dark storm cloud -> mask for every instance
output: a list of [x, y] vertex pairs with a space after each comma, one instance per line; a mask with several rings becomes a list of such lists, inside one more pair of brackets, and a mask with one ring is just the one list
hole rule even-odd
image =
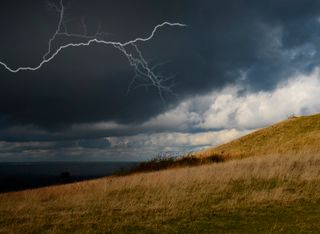
[[70, 150], [79, 150], [77, 151], [86, 150], [106, 150], [110, 149], [110, 143], [107, 139], [103, 138], [99, 138], [97, 139], [81, 140], [59, 141], [48, 141], [38, 142], [34, 141], [28, 142], [8, 142], [0, 141], [0, 159], [2, 154], [9, 154], [7, 153], [16, 154], [31, 153], [35, 152], [42, 153], [44, 157], [46, 155], [44, 151], [60, 151], [60, 158], [63, 151]]
[[[30, 125], [45, 129], [59, 136], [63, 136], [63, 132], [73, 124], [107, 121], [136, 125], [162, 112], [187, 97], [220, 88], [225, 85], [241, 81], [247, 84], [248, 89], [253, 91], [272, 89], [281, 79], [285, 79], [297, 71], [308, 72], [318, 64], [318, 42], [320, 34], [318, 18], [320, 14], [320, 2], [315, 0], [274, 0], [258, 1], [248, 0], [200, 1], [190, 0], [181, 2], [169, 0], [155, 1], [144, 0], [132, 1], [73, 1], [67, 3], [70, 22], [70, 30], [81, 31], [81, 17], [88, 19], [88, 27], [93, 33], [100, 21], [104, 31], [110, 32], [110, 39], [123, 41], [149, 34], [153, 26], [164, 21], [179, 22], [189, 24], [188, 28], [166, 28], [160, 31], [152, 42], [139, 45], [148, 59], [154, 64], [169, 61], [157, 70], [166, 75], [175, 75], [175, 91], [179, 97], [166, 97], [167, 105], [163, 104], [155, 89], [136, 89], [126, 95], [127, 89], [133, 75], [133, 71], [125, 57], [113, 48], [97, 45], [85, 48], [68, 49], [57, 56], [55, 60], [38, 71], [12, 74], [0, 67], [0, 126], [3, 140], [14, 140], [22, 135], [5, 134], [8, 127]], [[0, 41], [1, 60], [13, 66], [20, 64], [30, 65], [38, 63], [46, 49], [48, 39], [54, 31], [57, 23], [57, 17], [54, 11], [47, 11], [45, 1], [6, 1], [2, 5], [0, 17], [1, 36]]]

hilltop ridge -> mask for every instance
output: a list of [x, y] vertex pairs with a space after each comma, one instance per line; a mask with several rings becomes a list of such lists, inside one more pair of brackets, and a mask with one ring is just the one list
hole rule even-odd
[[197, 157], [203, 158], [215, 155], [219, 155], [226, 159], [233, 158], [241, 158], [259, 155], [281, 154], [305, 152], [320, 152], [320, 114], [297, 117], [292, 117], [268, 127], [261, 129], [230, 142], [210, 149], [203, 150], [197, 153]]

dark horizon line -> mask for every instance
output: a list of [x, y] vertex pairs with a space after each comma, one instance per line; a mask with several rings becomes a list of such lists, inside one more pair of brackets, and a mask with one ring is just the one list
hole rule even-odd
[[2, 163], [122, 163], [120, 162], [127, 163], [135, 163], [144, 162], [148, 160], [124, 160], [118, 161], [114, 160], [98, 161], [85, 161], [79, 160], [81, 161], [73, 160], [75, 161], [67, 160], [48, 160], [49, 161], [43, 160], [39, 160], [41, 161], [0, 161], [0, 165]]

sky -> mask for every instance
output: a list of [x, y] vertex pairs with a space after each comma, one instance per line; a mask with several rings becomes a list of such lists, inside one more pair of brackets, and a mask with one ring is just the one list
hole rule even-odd
[[[126, 52], [138, 58], [136, 46], [153, 73], [163, 81], [164, 90], [154, 85], [148, 77], [135, 78], [136, 70], [122, 51], [111, 45], [93, 43], [88, 46], [70, 47], [62, 50], [50, 61], [34, 71], [11, 72], [0, 64], [0, 161], [135, 161], [146, 160], [166, 152], [176, 155], [221, 144], [253, 131], [294, 115], [308, 115], [320, 112], [320, 13], [320, 1], [316, 0], [187, 0], [182, 2], [177, 0], [108, 0], [74, 1], [63, 0], [64, 10], [63, 25], [70, 34], [97, 36], [96, 31], [103, 32], [103, 40], [123, 43], [129, 41], [150, 36], [156, 25], [167, 22], [184, 24], [188, 27], [161, 26], [150, 40], [137, 42], [126, 47]], [[48, 43], [56, 31], [59, 24], [59, 1], [30, 1], [4, 0], [0, 9], [0, 62], [13, 69], [20, 67], [35, 67], [40, 64], [48, 48]], [[55, 38], [51, 48], [52, 54], [65, 44], [85, 42], [90, 39], [82, 37], [66, 37], [62, 35]], [[170, 88], [170, 92], [166, 92], [165, 88]]]

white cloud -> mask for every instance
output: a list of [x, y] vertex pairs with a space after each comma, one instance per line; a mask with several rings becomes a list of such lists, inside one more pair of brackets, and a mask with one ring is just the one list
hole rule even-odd
[[190, 151], [197, 150], [201, 148], [210, 147], [227, 142], [236, 138], [248, 132], [246, 131], [240, 131], [233, 129], [228, 130], [213, 131], [198, 133], [181, 133], [175, 132], [165, 133], [145, 134], [141, 134], [133, 136], [123, 137], [108, 137], [107, 139], [111, 144], [112, 148], [119, 148], [124, 149], [128, 148], [146, 150], [150, 152], [151, 151], [155, 154], [158, 152], [166, 151], [185, 152]]
[[[273, 123], [285, 119], [292, 114], [299, 115], [306, 115], [320, 112], [320, 70], [318, 69], [308, 75], [298, 75], [279, 85], [273, 91], [263, 91], [255, 93], [249, 93], [239, 96], [242, 86], [227, 87], [219, 91], [205, 95], [194, 97], [184, 101], [175, 108], [154, 118], [143, 124], [144, 128], [158, 128], [169, 129], [164, 133], [142, 134], [126, 137], [112, 137], [106, 138], [110, 141], [112, 148], [123, 149], [134, 149], [135, 154], [140, 151], [152, 152], [156, 153], [162, 151], [180, 151], [180, 152], [218, 145], [239, 137], [253, 130]], [[204, 131], [193, 134], [193, 130]]]
[[228, 128], [232, 127], [238, 129], [249, 129], [258, 128], [281, 120], [293, 114], [298, 115], [306, 115], [320, 112], [320, 78], [319, 69], [317, 69], [309, 75], [299, 75], [280, 85], [274, 90], [269, 92], [262, 92], [248, 94], [244, 96], [237, 96], [237, 89], [230, 92], [222, 92], [217, 98], [213, 98], [211, 104], [202, 116], [202, 121], [199, 126], [204, 129], [211, 128]]
[[320, 112], [320, 70], [318, 69], [308, 75], [298, 75], [279, 85], [273, 91], [263, 91], [255, 93], [250, 93], [242, 95], [237, 94], [244, 88], [239, 86], [228, 87], [222, 90], [205, 95], [192, 98], [183, 102], [176, 108], [158, 116], [144, 125], [149, 126], [158, 126], [166, 127], [178, 130], [181, 129], [199, 129], [203, 130], [222, 129], [253, 129], [262, 127], [284, 119], [293, 114], [298, 115], [308, 115]]
[[[272, 91], [263, 91], [255, 93], [243, 93], [244, 88], [239, 85], [230, 86], [218, 91], [203, 95], [190, 98], [181, 102], [177, 107], [159, 115], [152, 119], [140, 125], [128, 125], [109, 122], [76, 125], [68, 131], [71, 136], [76, 133], [80, 133], [86, 136], [101, 130], [101, 135], [120, 131], [124, 134], [133, 135], [120, 137], [110, 135], [106, 138], [111, 144], [110, 148], [101, 149], [63, 148], [59, 153], [69, 154], [71, 149], [76, 153], [75, 158], [84, 155], [91, 155], [100, 159], [104, 157], [118, 159], [147, 159], [154, 156], [160, 152], [169, 151], [181, 153], [218, 145], [239, 137], [253, 130], [282, 120], [293, 114], [298, 115], [308, 115], [320, 112], [320, 68], [307, 75], [298, 75], [279, 85]], [[35, 143], [24, 143], [27, 144], [0, 142], [3, 151], [21, 150], [23, 154], [42, 155], [40, 154], [52, 155], [56, 154], [51, 145], [46, 143], [40, 146]], [[40, 150], [33, 152], [34, 147], [49, 151], [44, 153]]]

